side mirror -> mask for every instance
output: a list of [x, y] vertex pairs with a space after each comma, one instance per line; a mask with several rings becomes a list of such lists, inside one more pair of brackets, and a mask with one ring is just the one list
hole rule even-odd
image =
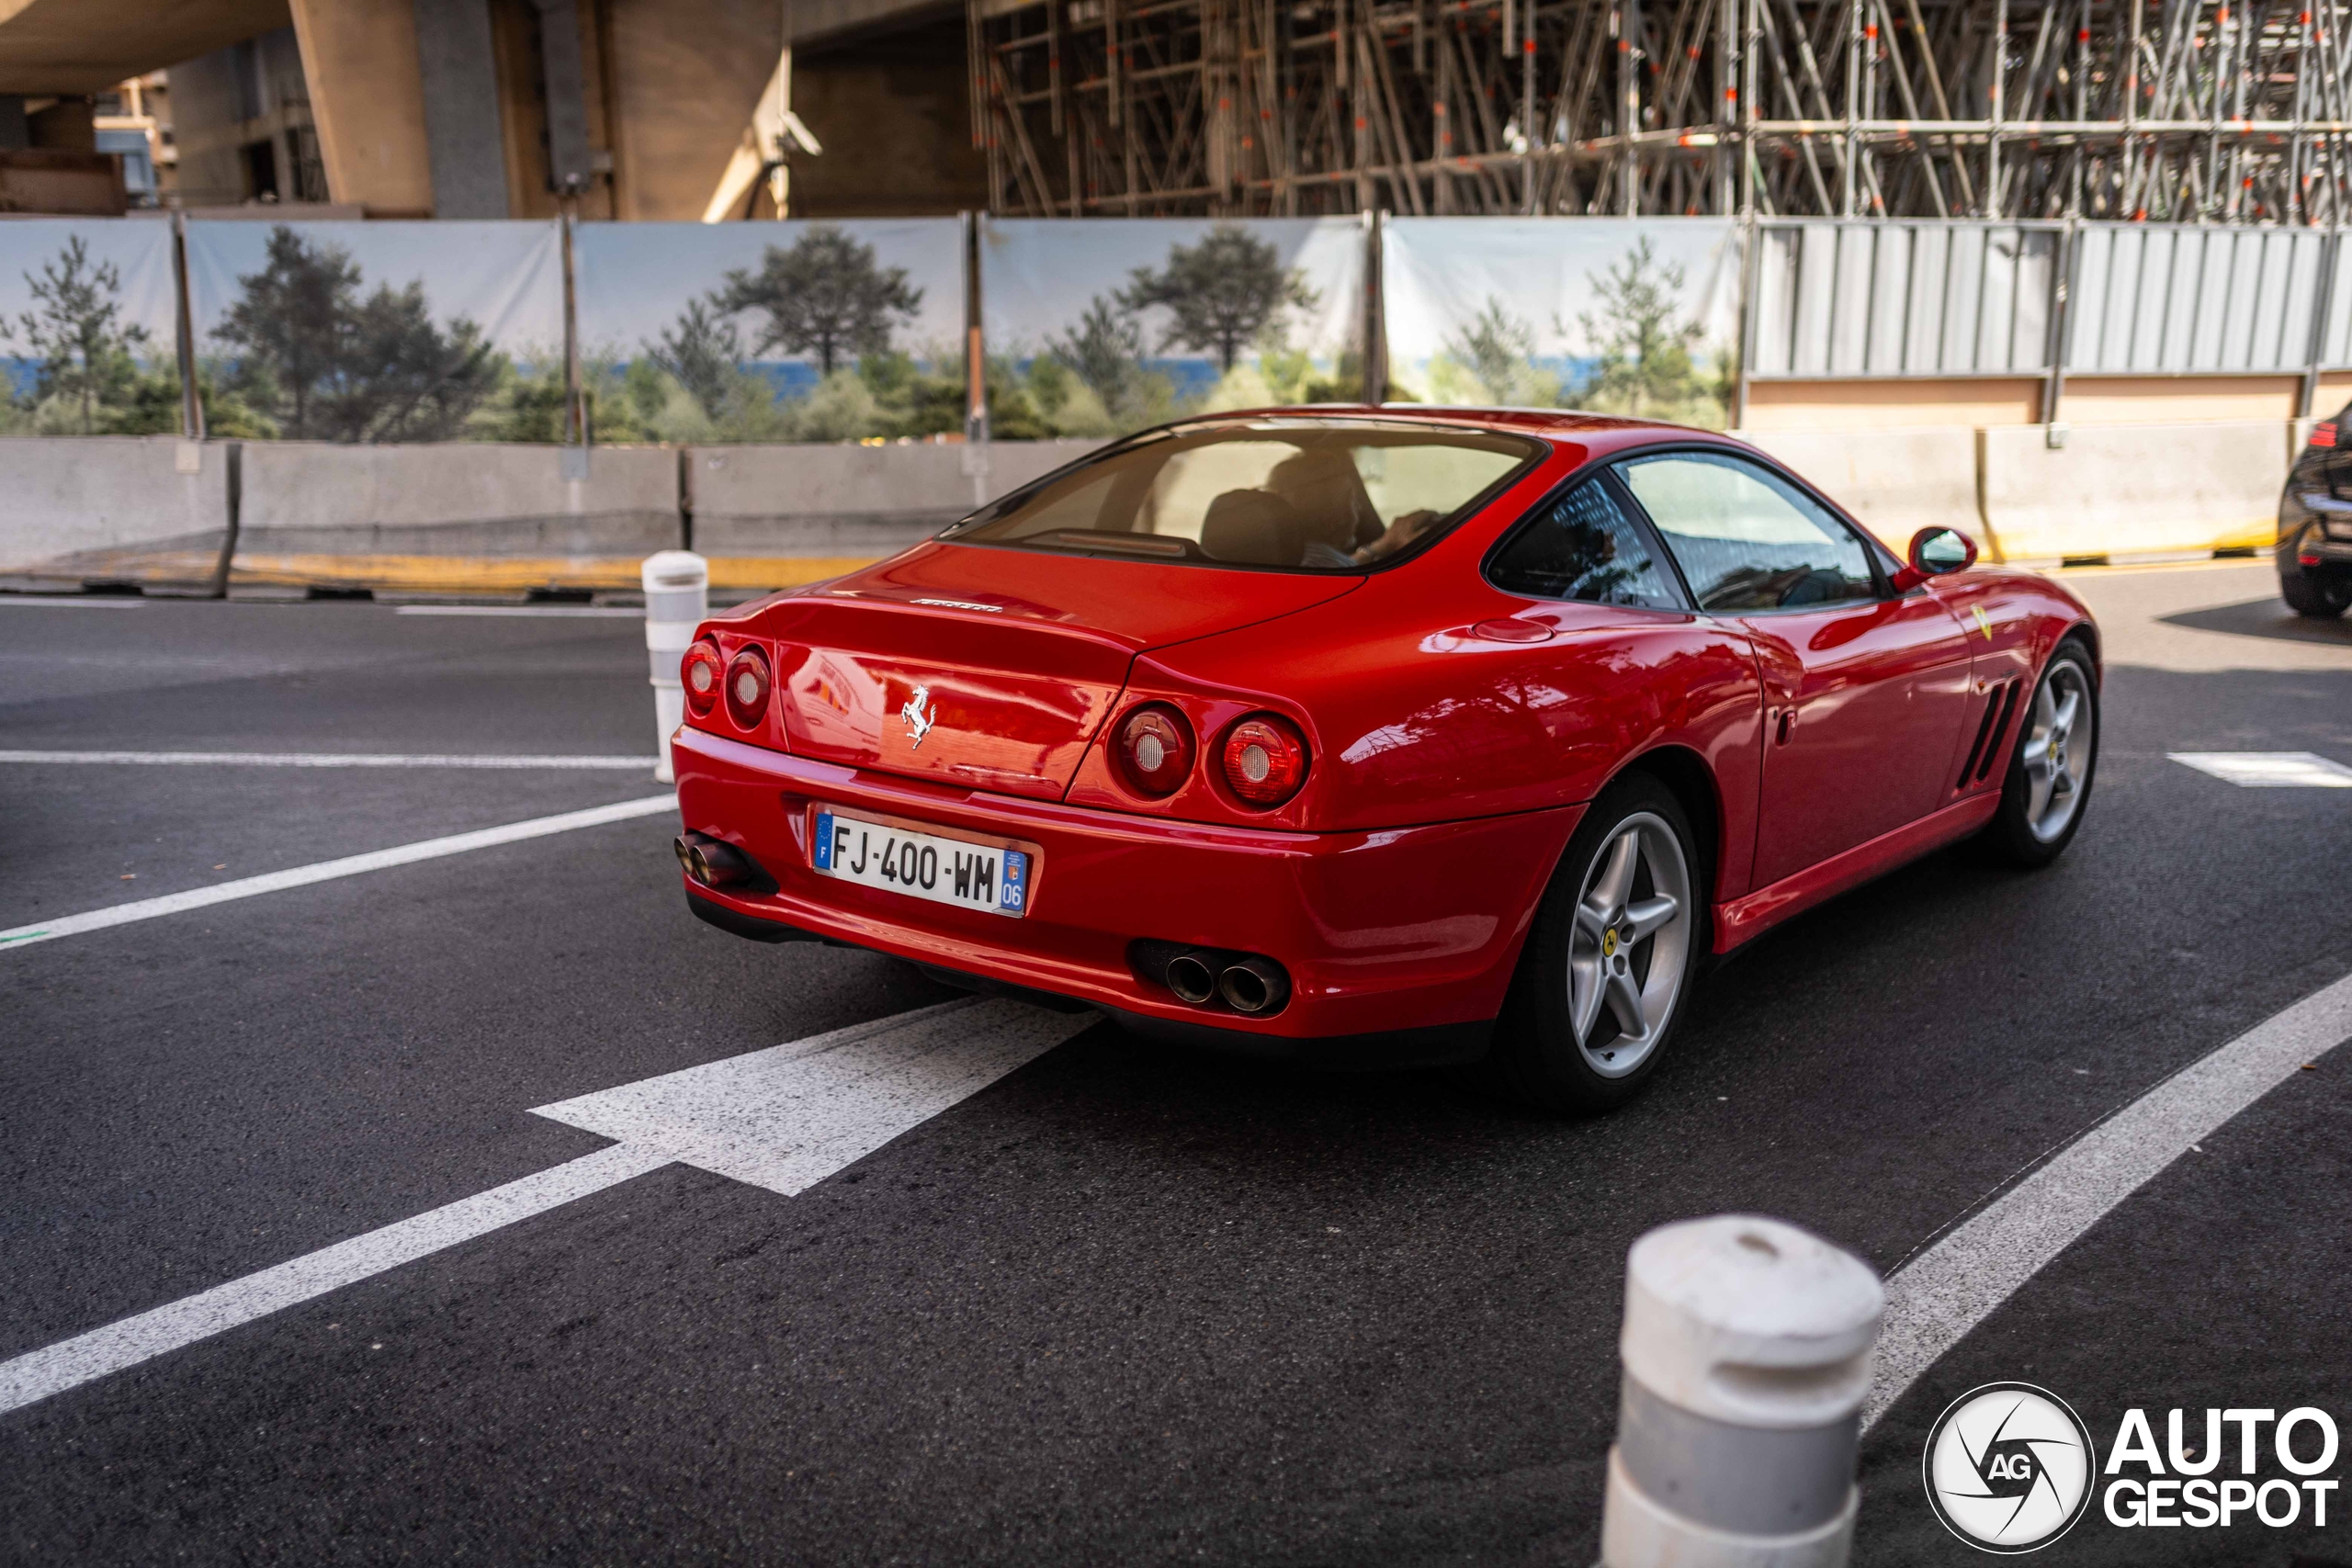
[[1893, 575], [1892, 583], [1897, 592], [1906, 592], [1931, 578], [1963, 570], [1976, 563], [1977, 550], [1973, 539], [1952, 528], [1933, 525], [1918, 530], [1908, 542], [1907, 566]]

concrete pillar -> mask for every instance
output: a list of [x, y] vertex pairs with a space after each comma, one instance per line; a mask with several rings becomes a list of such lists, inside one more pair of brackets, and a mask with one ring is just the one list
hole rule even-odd
[[375, 217], [424, 217], [435, 211], [435, 197], [413, 0], [289, 0], [332, 200], [361, 204]]
[[698, 220], [728, 166], [775, 67], [782, 45], [781, 15], [775, 0], [612, 0], [610, 9], [612, 98], [618, 219]]
[[413, 0], [423, 107], [435, 216], [442, 219], [505, 219], [511, 215], [500, 92], [487, 0]]

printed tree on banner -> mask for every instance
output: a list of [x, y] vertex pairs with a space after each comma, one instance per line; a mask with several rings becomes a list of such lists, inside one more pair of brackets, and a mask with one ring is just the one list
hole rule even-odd
[[906, 269], [880, 267], [874, 248], [829, 225], [812, 227], [788, 250], [768, 246], [760, 270], [736, 269], [727, 273], [725, 287], [711, 297], [712, 307], [724, 316], [752, 310], [764, 313], [768, 321], [752, 345], [754, 356], [780, 347], [792, 354], [814, 355], [823, 375], [830, 377], [844, 356], [884, 353], [889, 349], [893, 316], [911, 320], [921, 304], [923, 291], [908, 284]]
[[1229, 224], [1217, 226], [1196, 246], [1171, 248], [1164, 272], [1137, 267], [1118, 300], [1133, 311], [1159, 305], [1174, 317], [1161, 347], [1182, 346], [1216, 355], [1222, 371], [1230, 372], [1240, 351], [1275, 323], [1285, 308], [1313, 309], [1319, 297], [1306, 286], [1303, 269], [1284, 270], [1275, 246]]
[[119, 273], [111, 262], [91, 265], [85, 240], [75, 235], [38, 276], [24, 275], [38, 309], [21, 315], [14, 328], [0, 321], [0, 341], [14, 343], [19, 333], [39, 365], [36, 397], [40, 401], [57, 399], [77, 411], [81, 434], [98, 434], [107, 406], [130, 400], [138, 378], [137, 352], [150, 341], [144, 326], [119, 323]]
[[1074, 330], [1066, 338], [1047, 338], [1047, 353], [1097, 393], [1106, 412], [1115, 416], [1126, 412], [1139, 398], [1143, 375], [1144, 339], [1136, 313], [1114, 296], [1096, 296]]
[[1521, 393], [1531, 378], [1531, 365], [1535, 348], [1534, 331], [1529, 323], [1510, 314], [1499, 299], [1490, 294], [1484, 308], [1471, 321], [1458, 338], [1448, 337], [1444, 350], [1472, 373], [1491, 401], [1508, 404], [1533, 400]]
[[705, 299], [691, 300], [672, 329], [645, 345], [648, 357], [674, 378], [711, 419], [719, 418], [733, 386], [741, 355], [740, 337], [733, 324], [715, 316]]
[[1578, 317], [1588, 341], [1599, 356], [1598, 367], [1577, 400], [1587, 409], [1641, 416], [1671, 415], [1713, 400], [1713, 391], [1694, 363], [1693, 352], [1703, 332], [1699, 322], [1679, 323], [1679, 300], [1686, 276], [1680, 265], [1658, 264], [1646, 236], [1605, 274], [1589, 278], [1598, 308]]
[[241, 353], [234, 371], [237, 385], [276, 403], [278, 423], [286, 436], [352, 442], [453, 440], [497, 381], [502, 365], [474, 322], [459, 317], [445, 331], [433, 323], [420, 279], [399, 290], [384, 284], [363, 299], [360, 269], [347, 253], [333, 245], [310, 243], [282, 224], [270, 233], [264, 270], [239, 277], [243, 294], [213, 331], [218, 342]]

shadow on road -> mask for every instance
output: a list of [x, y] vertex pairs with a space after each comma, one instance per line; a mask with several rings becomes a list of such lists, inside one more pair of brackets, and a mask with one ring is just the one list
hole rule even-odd
[[2340, 647], [2352, 649], [2352, 622], [2341, 618], [2332, 621], [2299, 616], [2275, 595], [2233, 604], [2195, 610], [2161, 617], [2164, 624], [2195, 630]]

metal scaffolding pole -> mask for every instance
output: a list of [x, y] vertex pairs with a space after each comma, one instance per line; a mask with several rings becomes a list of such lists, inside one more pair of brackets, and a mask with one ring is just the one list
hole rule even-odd
[[1307, 215], [1361, 211], [2122, 219], [2334, 226], [2347, 221], [2346, 0], [2326, 0], [2311, 10], [2195, 0], [967, 0], [976, 139], [987, 152], [991, 210], [1002, 215]]

